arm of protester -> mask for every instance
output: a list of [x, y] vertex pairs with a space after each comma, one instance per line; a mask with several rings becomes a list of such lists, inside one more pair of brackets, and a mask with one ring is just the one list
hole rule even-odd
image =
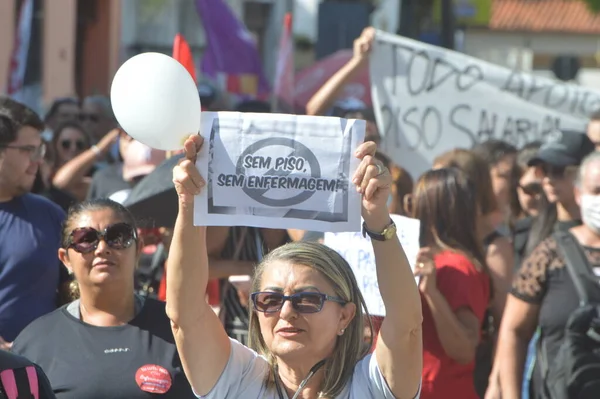
[[[420, 296], [410, 266], [403, 249], [395, 234], [388, 241], [371, 240], [376, 261], [377, 279], [383, 303], [387, 309], [397, 309], [388, 314], [382, 323], [375, 351], [377, 363], [387, 383], [396, 398], [414, 398], [419, 389], [422, 369], [422, 314]], [[353, 179], [362, 195], [362, 215], [368, 230], [375, 233], [382, 233], [392, 220], [386, 207], [392, 181], [389, 171], [374, 156], [377, 146], [372, 142], [361, 144], [356, 153], [361, 162]]]
[[471, 261], [465, 257], [454, 254], [447, 256], [443, 254], [435, 256], [430, 248], [424, 247], [419, 251], [415, 275], [420, 276], [419, 288], [428, 304], [432, 315], [436, 331], [442, 347], [447, 355], [459, 364], [467, 364], [473, 362], [475, 358], [476, 349], [479, 343], [480, 328], [490, 295], [484, 288], [481, 276]]
[[74, 183], [82, 180], [97, 161], [100, 155], [105, 155], [109, 152], [112, 145], [116, 140], [120, 132], [120, 129], [113, 129], [101, 139], [98, 144], [85, 151], [63, 165], [55, 174], [51, 184], [60, 189], [66, 189]]
[[505, 305], [508, 292], [509, 292], [513, 274], [514, 256], [513, 246], [507, 238], [503, 237], [499, 237], [488, 246], [486, 256], [486, 260], [489, 270], [494, 294], [491, 306], [492, 313], [494, 318], [494, 322], [496, 330], [499, 328], [501, 319], [503, 315]]
[[375, 35], [375, 28], [369, 27], [364, 29], [360, 37], [354, 41], [353, 57], [328, 80], [311, 98], [306, 105], [306, 115], [323, 115], [334, 103], [340, 94], [346, 83], [365, 67], [367, 67], [369, 55]]
[[306, 232], [305, 230], [292, 229], [288, 229], [287, 231], [292, 241], [297, 242], [302, 241], [303, 238]]
[[0, 350], [9, 351], [11, 350], [12, 346], [13, 343], [11, 342], [5, 341], [0, 335]]
[[499, 379], [501, 391], [504, 397], [510, 398], [515, 397], [520, 397], [525, 361], [528, 345], [536, 329], [539, 313], [539, 305], [533, 305], [515, 297], [511, 293], [508, 297], [506, 304], [506, 310], [501, 324], [496, 353], [496, 357], [499, 364]]
[[500, 384], [499, 377], [499, 365], [498, 356], [495, 355], [492, 369], [489, 376], [488, 385], [483, 399], [501, 399], [502, 397]]
[[557, 259], [556, 250], [556, 241], [551, 238], [540, 243], [524, 261], [513, 279], [511, 292], [508, 296], [498, 338], [496, 356], [499, 363], [499, 377], [501, 390], [505, 398], [520, 397], [525, 360], [528, 346], [531, 339], [535, 332], [538, 322], [540, 307], [547, 289], [547, 271], [553, 261]]
[[225, 368], [230, 355], [231, 348], [229, 339], [219, 319], [206, 300], [205, 295], [197, 295], [206, 291], [209, 275], [209, 264], [207, 246], [207, 228], [194, 226], [193, 219], [193, 208], [194, 196], [199, 194], [205, 183], [195, 165], [196, 157], [203, 144], [203, 138], [199, 135], [192, 135], [184, 144], [185, 156], [173, 170], [173, 180], [179, 199], [179, 208], [172, 239], [168, 262], [166, 306], [178, 350], [185, 373], [196, 394], [205, 395], [214, 387]]

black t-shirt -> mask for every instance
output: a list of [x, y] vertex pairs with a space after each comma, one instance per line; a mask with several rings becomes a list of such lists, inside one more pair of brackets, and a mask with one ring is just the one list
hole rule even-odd
[[[555, 359], [559, 348], [563, 340], [565, 327], [568, 320], [573, 311], [579, 306], [579, 299], [573, 282], [566, 267], [565, 260], [560, 252], [555, 237], [551, 236], [538, 245], [534, 250], [524, 261], [513, 282], [511, 293], [516, 297], [528, 303], [540, 306], [538, 324], [541, 329], [541, 339], [545, 348], [548, 359]], [[600, 273], [600, 248], [582, 247], [591, 268], [596, 273]], [[533, 392], [540, 392], [540, 387], [542, 382], [539, 368], [536, 366], [533, 376], [532, 384]]]
[[129, 324], [115, 327], [98, 327], [87, 324], [70, 314], [65, 306], [32, 322], [17, 338], [12, 346], [14, 352], [26, 357], [40, 366], [45, 372], [58, 399], [138, 399], [158, 397], [178, 399], [195, 398], [181, 366], [164, 303], [148, 298], [139, 313]]
[[[527, 217], [516, 221], [513, 234], [514, 262], [514, 272], [517, 273], [523, 261], [527, 255], [526, 251], [530, 233], [531, 233], [531, 229], [535, 220], [533, 217]], [[566, 231], [573, 227], [577, 226], [581, 224], [581, 220], [569, 220], [567, 221], [557, 221], [552, 229], [555, 231]]]

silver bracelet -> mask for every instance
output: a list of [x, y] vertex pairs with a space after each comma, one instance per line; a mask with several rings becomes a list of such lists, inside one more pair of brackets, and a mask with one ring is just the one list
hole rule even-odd
[[99, 156], [102, 152], [100, 148], [96, 145], [92, 145], [90, 148], [91, 151], [94, 152], [95, 156]]

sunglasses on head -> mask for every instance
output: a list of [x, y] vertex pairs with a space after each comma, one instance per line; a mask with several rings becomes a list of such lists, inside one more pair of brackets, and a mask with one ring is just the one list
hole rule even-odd
[[539, 195], [542, 191], [543, 189], [541, 184], [539, 183], [530, 183], [526, 185], [519, 185], [519, 187], [523, 192], [524, 193], [530, 196], [532, 196]]
[[61, 145], [64, 150], [70, 150], [73, 145], [79, 151], [80, 151], [84, 150], [86, 145], [84, 141], [78, 140], [73, 141], [71, 140], [61, 140]]
[[109, 226], [102, 232], [90, 227], [78, 228], [72, 231], [69, 236], [67, 248], [71, 248], [80, 253], [89, 253], [97, 249], [100, 240], [104, 240], [109, 247], [113, 249], [118, 250], [129, 248], [137, 239], [137, 232], [132, 226], [126, 223], [118, 223]]
[[321, 311], [324, 305], [325, 301], [332, 301], [344, 305], [348, 302], [343, 299], [316, 292], [302, 292], [287, 296], [278, 292], [255, 292], [251, 294], [251, 299], [256, 310], [265, 313], [274, 313], [281, 310], [285, 301], [289, 300], [297, 313], [316, 313]]

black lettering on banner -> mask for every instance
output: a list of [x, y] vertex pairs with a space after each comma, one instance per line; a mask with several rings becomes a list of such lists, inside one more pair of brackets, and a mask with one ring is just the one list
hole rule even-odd
[[[470, 64], [461, 68], [451, 63], [444, 59], [431, 54], [426, 50], [418, 50], [414, 48], [397, 45], [395, 47], [404, 49], [410, 52], [406, 70], [407, 89], [409, 94], [416, 96], [424, 92], [432, 92], [441, 86], [450, 79], [454, 79], [454, 84], [456, 89], [461, 92], [468, 91], [479, 82], [484, 80], [484, 73], [480, 66], [475, 64]], [[397, 54], [395, 51], [394, 64], [394, 70], [395, 76], [399, 75], [397, 69]], [[419, 65], [415, 66], [419, 60], [424, 61], [424, 65]], [[396, 94], [395, 82], [391, 93]], [[418, 75], [415, 71], [422, 71], [422, 76]]]
[[[463, 124], [463, 121], [469, 121], [469, 115], [472, 111], [472, 107], [467, 104], [461, 104], [455, 106], [450, 112], [449, 118], [451, 126], [464, 133], [470, 141], [470, 145], [467, 147], [470, 147], [477, 143], [476, 137], [473, 131]], [[466, 115], [461, 115], [466, 112]]]
[[[426, 79], [430, 82], [427, 86], [427, 91], [430, 92], [436, 88], [442, 85], [443, 83], [457, 72], [457, 69], [452, 66], [445, 61], [437, 57], [433, 62], [431, 76]], [[438, 75], [438, 71], [441, 71], [441, 67], [445, 67], [447, 68], [446, 72]]]
[[[419, 95], [421, 93], [428, 87], [428, 82], [430, 78], [431, 60], [427, 51], [423, 50], [415, 51], [413, 50], [409, 59], [406, 72], [407, 80], [406, 78], [408, 92], [413, 96]], [[423, 71], [423, 76], [419, 85], [418, 88], [413, 87], [413, 83], [416, 79], [416, 76], [413, 75], [413, 70], [415, 67], [416, 60], [419, 59], [425, 59], [426, 64], [425, 64], [424, 68], [419, 68], [417, 69]]]
[[441, 139], [443, 126], [442, 117], [439, 111], [433, 107], [427, 107], [423, 113], [421, 119], [421, 136], [425, 145], [426, 149], [434, 149]]
[[[549, 86], [548, 90], [547, 90], [544, 102], [547, 107], [552, 108], [559, 108], [564, 106], [569, 99], [569, 88], [567, 85], [559, 84], [557, 85], [553, 85]], [[556, 94], [558, 98], [553, 103], [552, 99]], [[574, 100], [576, 100], [572, 102], [576, 102], [577, 96]]]
[[[458, 77], [457, 80], [457, 86], [458, 90], [463, 92], [469, 90], [479, 82], [484, 80], [484, 75], [482, 69], [477, 65], [473, 64], [466, 67]], [[463, 78], [467, 78], [465, 83]]]
[[[508, 76], [500, 90], [516, 95], [518, 97], [530, 102], [536, 103], [550, 109], [559, 110], [581, 116], [588, 116], [593, 112], [600, 108], [600, 96], [596, 93], [588, 91], [576, 85], [569, 83], [554, 82], [532, 75], [513, 70]], [[535, 95], [539, 95], [538, 101], [533, 101]]]
[[416, 139], [415, 144], [411, 143], [408, 132], [404, 129], [402, 129], [408, 145], [408, 149], [412, 151], [418, 149], [422, 139], [422, 131], [419, 125], [417, 115], [417, 122], [408, 119], [414, 114], [418, 112], [418, 108], [413, 106], [408, 109], [402, 116], [402, 121], [407, 125], [412, 128], [413, 135], [410, 135]]
[[399, 109], [397, 106], [392, 109], [391, 105], [385, 104], [381, 108], [381, 112], [383, 124], [383, 137], [388, 137], [393, 135], [394, 139], [394, 148], [401, 148], [400, 134], [400, 130], [398, 125], [398, 121]]
[[[520, 144], [521, 143], [525, 144], [525, 143], [529, 142], [528, 136], [529, 132], [534, 131], [533, 124], [531, 120], [523, 119], [517, 119], [515, 122], [515, 142]], [[534, 133], [535, 136], [538, 133]]]
[[524, 94], [525, 84], [524, 80], [521, 74], [517, 70], [512, 70], [504, 84], [501, 88], [501, 90], [507, 92], [512, 93], [521, 98], [524, 98]]
[[493, 113], [492, 112], [491, 119], [488, 115], [488, 113], [485, 109], [481, 111], [480, 115], [478, 131], [478, 141], [485, 141], [494, 137], [497, 124], [497, 114]]
[[434, 107], [426, 107], [423, 111], [417, 107], [410, 107], [405, 111], [401, 111], [400, 107], [391, 108], [390, 106], [384, 105], [381, 111], [384, 116], [384, 133], [386, 136], [393, 135], [394, 139], [394, 148], [398, 149], [402, 147], [401, 137], [405, 137], [406, 147], [410, 152], [416, 150], [423, 146], [428, 149], [434, 149], [441, 139], [443, 128], [443, 118], [441, 112]]

